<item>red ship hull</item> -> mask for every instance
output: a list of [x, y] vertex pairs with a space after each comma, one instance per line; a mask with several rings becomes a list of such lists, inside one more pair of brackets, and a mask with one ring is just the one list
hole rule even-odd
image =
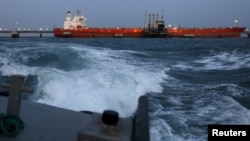
[[125, 37], [142, 38], [144, 35], [144, 30], [141, 28], [89, 28], [85, 29], [83, 28], [71, 29], [55, 28], [53, 32], [55, 37], [63, 37], [82, 38], [95, 38], [93, 37], [100, 38], [119, 37]]
[[224, 28], [167, 28], [166, 31], [168, 33], [173, 37], [177, 37], [184, 38], [182, 37], [197, 38], [239, 38], [246, 28], [242, 27], [228, 27]]
[[[86, 21], [85, 17], [81, 15], [80, 11], [78, 9], [77, 15], [72, 18], [70, 10], [67, 12], [66, 17], [64, 21], [64, 28], [54, 28], [53, 32], [55, 37], [61, 37], [84, 38], [94, 38], [94, 37], [98, 38], [125, 37], [140, 38], [147, 37], [156, 38], [161, 37], [159, 38], [168, 37], [197, 37], [201, 38], [224, 37], [229, 37], [231, 38], [240, 37], [242, 33], [244, 33], [245, 27], [236, 27], [214, 28], [176, 28], [178, 27], [170, 28], [165, 28], [164, 18], [158, 18], [157, 14], [155, 19], [155, 14], [149, 14], [149, 20], [148, 27], [146, 27], [147, 23], [145, 18], [145, 25], [143, 28], [139, 27], [123, 28], [98, 28], [88, 27], [85, 21]], [[239, 21], [234, 21], [237, 22]]]

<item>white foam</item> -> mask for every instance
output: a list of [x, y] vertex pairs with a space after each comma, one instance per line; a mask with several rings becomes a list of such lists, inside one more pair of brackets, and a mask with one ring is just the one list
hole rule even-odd
[[242, 54], [234, 51], [232, 52], [224, 52], [214, 55], [215, 56], [206, 57], [201, 60], [194, 61], [197, 63], [204, 64], [204, 69], [217, 69], [228, 70], [232, 70], [242, 68], [249, 68], [250, 66], [250, 58], [249, 54]]
[[233, 52], [222, 52], [211, 56], [207, 56], [193, 62], [193, 64], [189, 64], [182, 62], [177, 62], [177, 64], [173, 67], [180, 68], [186, 70], [186, 69], [209, 70], [234, 70], [242, 68], [250, 68], [250, 55], [235, 51], [231, 51]]
[[[161, 93], [163, 89], [161, 84], [167, 76], [166, 76], [164, 68], [159, 70], [157, 69], [147, 69], [148, 63], [138, 62], [138, 66], [134, 59], [125, 51], [118, 52], [113, 50], [96, 48], [85, 46], [74, 46], [67, 47], [77, 51], [83, 59], [87, 59], [91, 61], [91, 64], [86, 68], [82, 68], [76, 71], [69, 71], [67, 72], [53, 68], [43, 67], [31, 67], [13, 62], [7, 62], [0, 68], [1, 74], [9, 76], [16, 73], [24, 75], [38, 75], [38, 85], [36, 90], [32, 97], [35, 101], [64, 108], [80, 111], [87, 110], [87, 111], [102, 112], [106, 109], [112, 109], [118, 111], [122, 117], [131, 116], [135, 111], [137, 107], [138, 97], [149, 92]], [[30, 56], [23, 56], [27, 59]]]
[[221, 83], [221, 84], [216, 85], [212, 86], [214, 85], [210, 86], [206, 86], [206, 89], [210, 90], [213, 89], [220, 89], [222, 88], [227, 92], [223, 93], [228, 95], [226, 96], [232, 96], [241, 97], [246, 96], [246, 92], [245, 94], [244, 89], [240, 88], [238, 85], [234, 84]]
[[192, 135], [193, 134], [187, 132], [187, 133], [177, 134], [178, 131], [174, 130], [164, 119], [159, 119], [155, 118], [157, 119], [152, 120], [150, 124], [150, 140], [155, 141], [206, 141], [206, 139], [207, 139], [205, 135], [197, 137], [198, 136]]
[[179, 137], [174, 136], [172, 132], [172, 128], [162, 119], [158, 119], [160, 120], [154, 120], [150, 122], [152, 123], [150, 123], [152, 128], [150, 128], [150, 140], [155, 141], [161, 141], [165, 140], [172, 141], [176, 140]]
[[247, 109], [241, 105], [237, 102], [231, 97], [226, 96], [226, 97], [222, 98], [226, 101], [227, 101], [227, 109], [219, 109], [218, 105], [217, 107], [220, 112], [221, 113], [216, 116], [217, 117], [213, 117], [213, 120], [221, 123], [222, 124], [244, 124], [248, 125], [250, 122], [250, 110]]
[[[154, 94], [154, 97], [159, 97], [152, 100], [154, 104], [150, 116], [152, 117], [151, 122], [150, 130], [151, 140], [163, 141], [167, 140], [174, 141], [203, 141], [207, 140], [206, 134], [207, 130], [204, 128], [209, 124], [250, 124], [250, 110], [241, 105], [231, 97], [234, 96], [241, 97], [245, 96], [243, 91], [236, 85], [232, 84], [219, 84], [210, 86], [205, 85], [203, 90], [201, 94], [197, 95], [185, 95], [176, 97], [175, 95], [168, 95], [165, 100], [156, 101], [161, 98]], [[189, 90], [196, 91], [189, 88], [182, 87], [183, 91]], [[183, 84], [175, 84], [178, 86]]]

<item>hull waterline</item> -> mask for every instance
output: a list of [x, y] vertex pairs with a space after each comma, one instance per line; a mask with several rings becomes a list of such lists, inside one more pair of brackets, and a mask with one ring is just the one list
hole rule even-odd
[[69, 29], [55, 28], [54, 31], [54, 36], [57, 37], [65, 37], [82, 38], [101, 38], [118, 37], [116, 38], [123, 37], [130, 37], [139, 38], [143, 37], [143, 29], [139, 28], [125, 28], [121, 29], [109, 28], [95, 28], [83, 29], [79, 29], [73, 30]]
[[170, 28], [166, 29], [171, 35], [173, 37], [185, 38], [189, 37], [198, 38], [237, 38], [241, 37], [241, 34], [244, 33], [245, 28], [243, 27], [228, 27], [224, 28]]

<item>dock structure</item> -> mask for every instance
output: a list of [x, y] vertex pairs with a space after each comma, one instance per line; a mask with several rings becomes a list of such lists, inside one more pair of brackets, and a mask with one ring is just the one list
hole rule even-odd
[[247, 32], [246, 33], [248, 38], [250, 38], [250, 31], [249, 31]]
[[65, 141], [87, 141], [85, 140], [98, 141], [150, 141], [149, 135], [148, 100], [146, 96], [139, 97], [138, 102], [138, 106], [135, 115], [130, 117], [119, 117], [119, 113], [113, 110], [108, 109], [103, 111], [103, 113], [99, 113], [88, 111], [74, 111], [66, 109], [30, 101], [22, 99], [21, 92], [33, 92], [32, 89], [24, 87], [25, 76], [19, 75], [13, 75], [10, 84], [0, 84], [1, 87], [9, 89], [9, 93], [7, 94], [0, 92], [0, 124], [1, 122], [0, 131], [0, 137], [1, 141], [8, 141], [12, 140], [19, 141], [52, 141], [56, 140]]
[[10, 33], [12, 38], [19, 38], [19, 32], [14, 31]]
[[[159, 18], [158, 14], [153, 14], [155, 13], [151, 14], [151, 12], [149, 15], [145, 14], [144, 32], [144, 37], [157, 38], [171, 37], [171, 36], [165, 29], [165, 21], [163, 17], [163, 14], [161, 18]], [[147, 15], [148, 17], [148, 24], [147, 21]]]
[[43, 34], [52, 34], [53, 32], [53, 30], [0, 30], [0, 36], [2, 32], [4, 34], [8, 34], [13, 38], [19, 38], [21, 34], [38, 34], [40, 38], [43, 37]]

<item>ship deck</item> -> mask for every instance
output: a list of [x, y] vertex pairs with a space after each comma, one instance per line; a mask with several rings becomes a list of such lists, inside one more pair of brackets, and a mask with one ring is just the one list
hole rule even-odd
[[[103, 125], [101, 121], [101, 114], [97, 113], [87, 112], [86, 113], [73, 111], [65, 109], [47, 105], [23, 100], [20, 111], [20, 118], [24, 123], [24, 127], [18, 135], [13, 137], [9, 137], [0, 132], [0, 140], [3, 141], [14, 141], [12, 140], [19, 141], [81, 141], [77, 139], [78, 135], [81, 131], [83, 136], [88, 137], [94, 139], [98, 139], [103, 140], [100, 138], [105, 138], [105, 135], [103, 135], [101, 130]], [[130, 141], [132, 134], [132, 128], [133, 123], [131, 118], [120, 118], [116, 128], [116, 133], [119, 133], [112, 137], [114, 141], [120, 139], [123, 141]], [[8, 99], [7, 97], [0, 96], [0, 113], [4, 113], [7, 107]]]

